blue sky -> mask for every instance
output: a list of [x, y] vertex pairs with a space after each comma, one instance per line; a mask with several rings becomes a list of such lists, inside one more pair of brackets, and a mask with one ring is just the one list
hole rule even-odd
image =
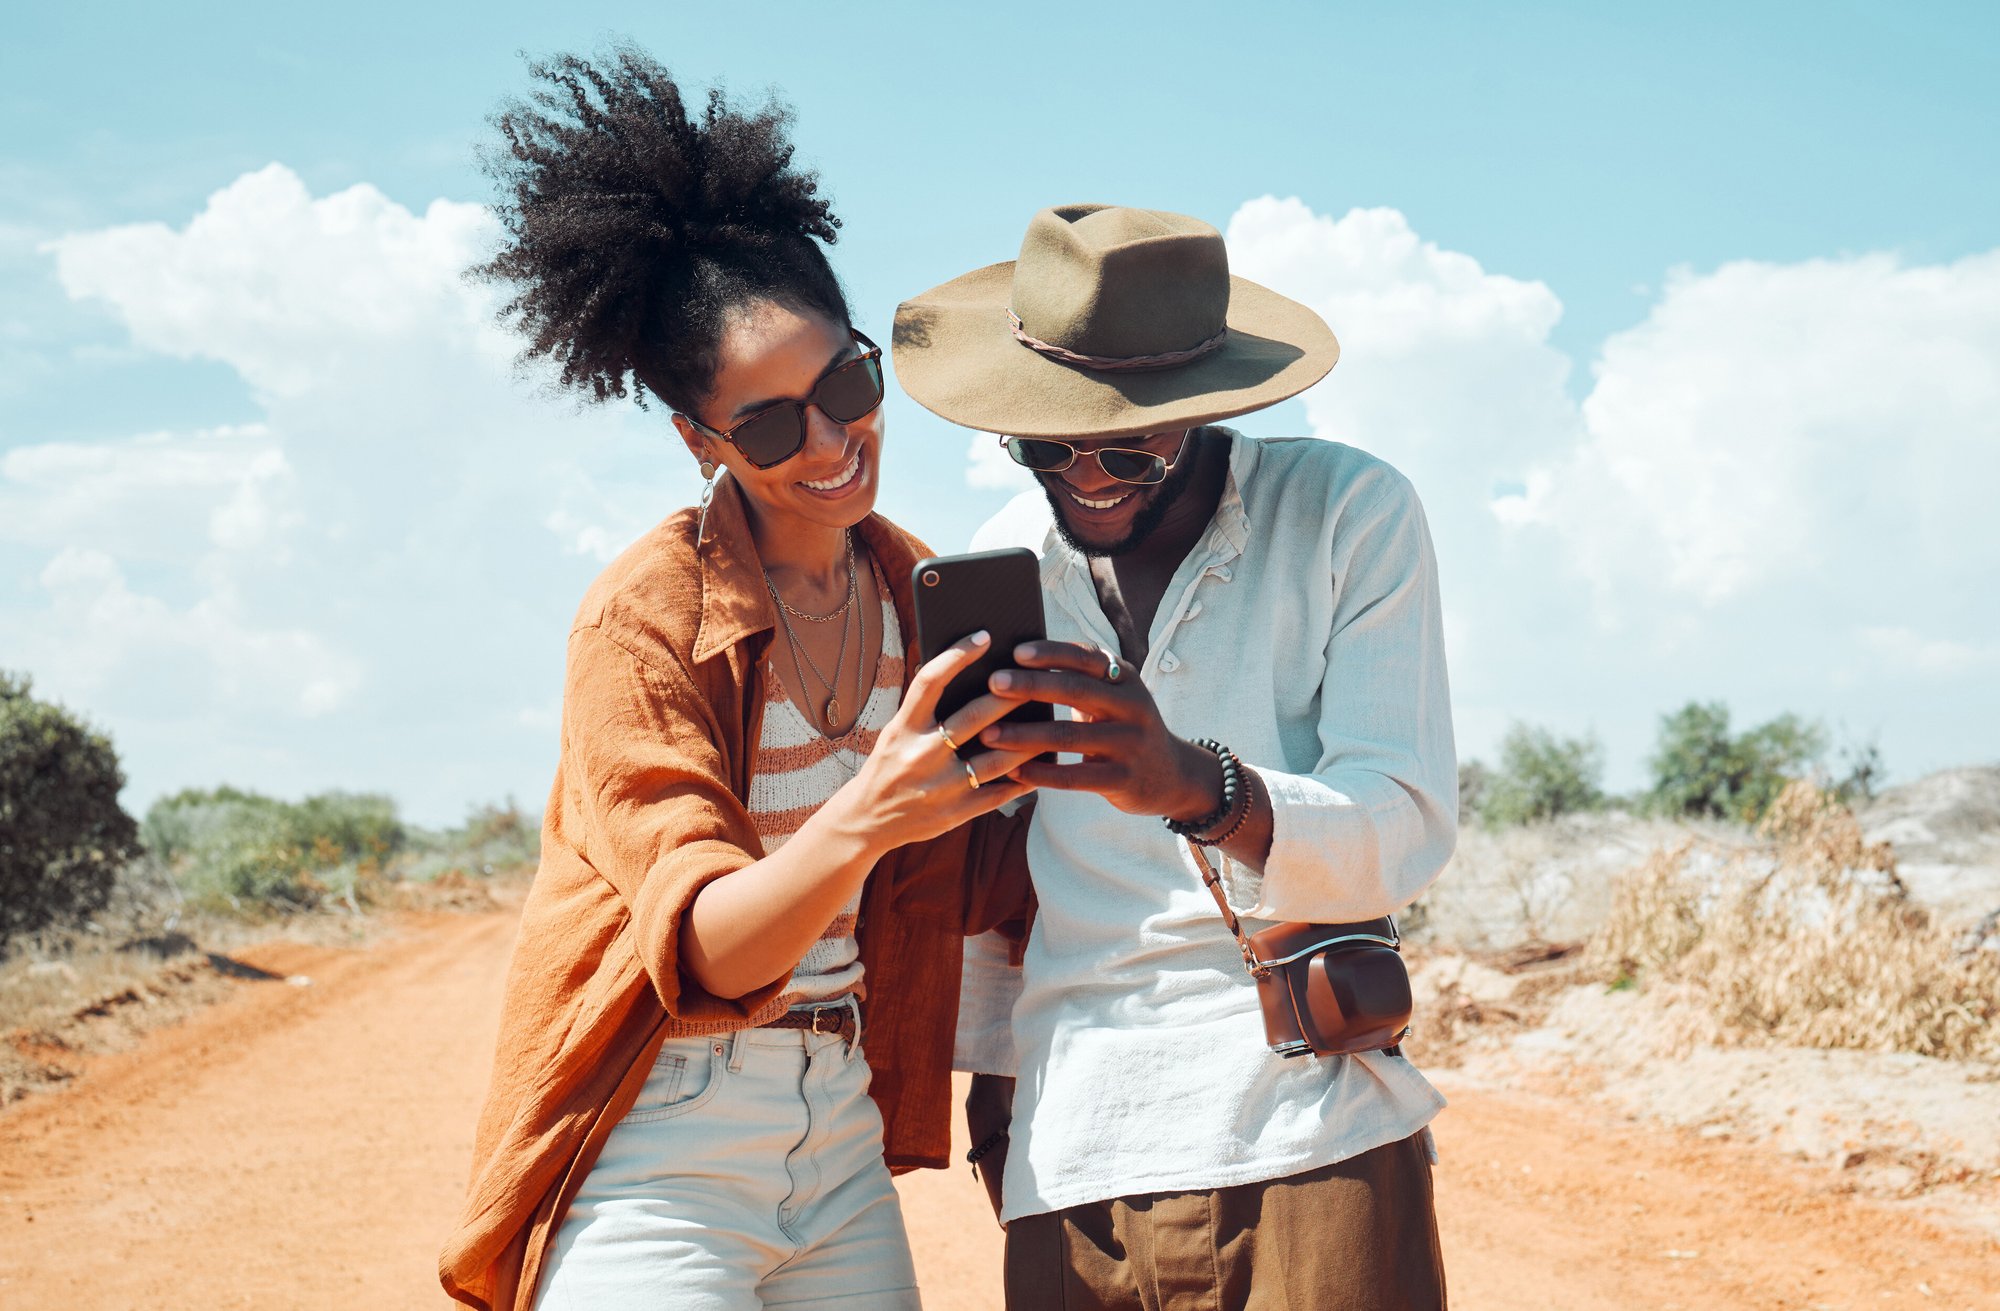
[[[48, 5], [10, 18], [0, 90], [0, 661], [98, 718], [125, 749], [137, 806], [165, 788], [225, 781], [286, 791], [384, 786], [433, 821], [503, 791], [534, 799], [547, 784], [564, 621], [601, 557], [690, 494], [656, 416], [576, 413], [508, 377], [442, 265], [480, 241], [477, 213], [431, 205], [487, 199], [471, 153], [498, 98], [525, 86], [519, 57], [632, 37], [692, 81], [781, 90], [847, 226], [834, 255], [866, 328], [886, 328], [896, 300], [1012, 250], [1035, 207], [1090, 198], [1181, 210], [1229, 228], [1238, 268], [1316, 305], [1348, 350], [1326, 387], [1244, 426], [1348, 439], [1397, 461], [1425, 493], [1445, 567], [1462, 750], [1481, 755], [1513, 717], [1603, 736], [1618, 786], [1638, 783], [1657, 714], [1691, 697], [1727, 699], [1746, 722], [1789, 708], [1880, 740], [1897, 775], [2000, 754], [2000, 627], [1991, 616], [2000, 542], [1967, 486], [1991, 477], [2000, 213], [2000, 17], [1984, 5], [1553, 6], [1133, 5], [639, 5], [558, 16], [547, 5], [346, 6], [335, 15], [267, 6]], [[1009, 495], [966, 459], [970, 439], [896, 397], [884, 509], [950, 549]]]

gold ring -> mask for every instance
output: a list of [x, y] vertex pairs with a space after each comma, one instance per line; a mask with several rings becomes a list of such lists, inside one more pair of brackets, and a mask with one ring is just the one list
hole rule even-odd
[[976, 792], [982, 785], [973, 764], [968, 760], [961, 760], [971, 787]]
[[959, 752], [960, 746], [953, 738], [944, 724], [940, 723], [937, 727], [936, 731], [951, 751], [955, 754]]

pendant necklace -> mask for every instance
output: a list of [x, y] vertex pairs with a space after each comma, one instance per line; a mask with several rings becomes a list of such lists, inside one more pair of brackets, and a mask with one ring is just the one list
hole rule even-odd
[[[841, 717], [838, 684], [844, 668], [852, 617], [858, 597], [858, 573], [855, 566], [853, 539], [849, 533], [846, 543], [849, 588], [846, 601], [839, 610], [824, 616], [814, 616], [795, 611], [785, 603], [767, 572], [765, 576], [767, 588], [779, 607], [779, 618], [794, 657], [795, 669], [810, 671], [826, 694], [822, 709], [822, 723], [829, 735]], [[791, 615], [813, 622], [825, 622], [839, 616], [843, 621], [836, 665], [831, 680], [822, 672], [800, 642], [790, 622]], [[861, 638], [865, 647], [865, 630]]]

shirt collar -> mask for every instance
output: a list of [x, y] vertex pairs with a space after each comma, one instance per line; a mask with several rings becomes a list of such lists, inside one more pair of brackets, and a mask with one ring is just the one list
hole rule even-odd
[[725, 474], [718, 479], [708, 506], [698, 522], [697, 559], [701, 573], [702, 597], [701, 616], [693, 653], [697, 664], [751, 637], [773, 629], [777, 623], [741, 495], [734, 479]]

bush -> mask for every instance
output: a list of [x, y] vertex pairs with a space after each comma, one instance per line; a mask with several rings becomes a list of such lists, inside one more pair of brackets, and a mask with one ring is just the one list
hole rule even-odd
[[1888, 845], [1868, 843], [1850, 812], [1830, 793], [1796, 781], [1771, 805], [1761, 828], [1771, 847], [1716, 855], [1690, 841], [1654, 856], [1618, 884], [1611, 914], [1592, 942], [1588, 957], [1601, 977], [1615, 982], [1637, 978], [1662, 992], [1691, 1022], [1688, 1036], [1708, 1041], [1768, 1040], [1809, 1047], [1901, 1051], [1952, 1059], [2000, 1059], [2000, 952], [1959, 949], [1952, 933], [1906, 894]]
[[1602, 749], [1594, 737], [1563, 739], [1546, 730], [1515, 723], [1502, 740], [1499, 765], [1484, 780], [1476, 798], [1477, 813], [1486, 825], [1495, 827], [1547, 820], [1572, 812], [1594, 809], [1601, 805]]
[[1827, 746], [1823, 727], [1788, 713], [1732, 738], [1728, 707], [1719, 703], [1691, 703], [1662, 719], [1659, 742], [1651, 764], [1655, 782], [1647, 800], [1653, 809], [1668, 816], [1757, 821], [1789, 783], [1810, 773]]
[[426, 882], [452, 872], [462, 875], [489, 875], [532, 867], [539, 858], [540, 838], [539, 826], [510, 796], [502, 806], [482, 805], [472, 809], [464, 826], [439, 832], [415, 834], [412, 843], [414, 858], [404, 863], [408, 878]]
[[136, 826], [116, 800], [125, 780], [110, 741], [63, 708], [31, 697], [29, 678], [0, 672], [0, 946], [16, 937], [82, 921], [108, 903], [123, 865], [137, 854]]
[[147, 849], [167, 866], [188, 898], [211, 909], [307, 908], [333, 897], [352, 906], [368, 898], [372, 881], [379, 878], [386, 862], [407, 843], [393, 800], [381, 795], [328, 792], [294, 804], [228, 786], [209, 790], [190, 789], [158, 801], [149, 809], [142, 832]]

